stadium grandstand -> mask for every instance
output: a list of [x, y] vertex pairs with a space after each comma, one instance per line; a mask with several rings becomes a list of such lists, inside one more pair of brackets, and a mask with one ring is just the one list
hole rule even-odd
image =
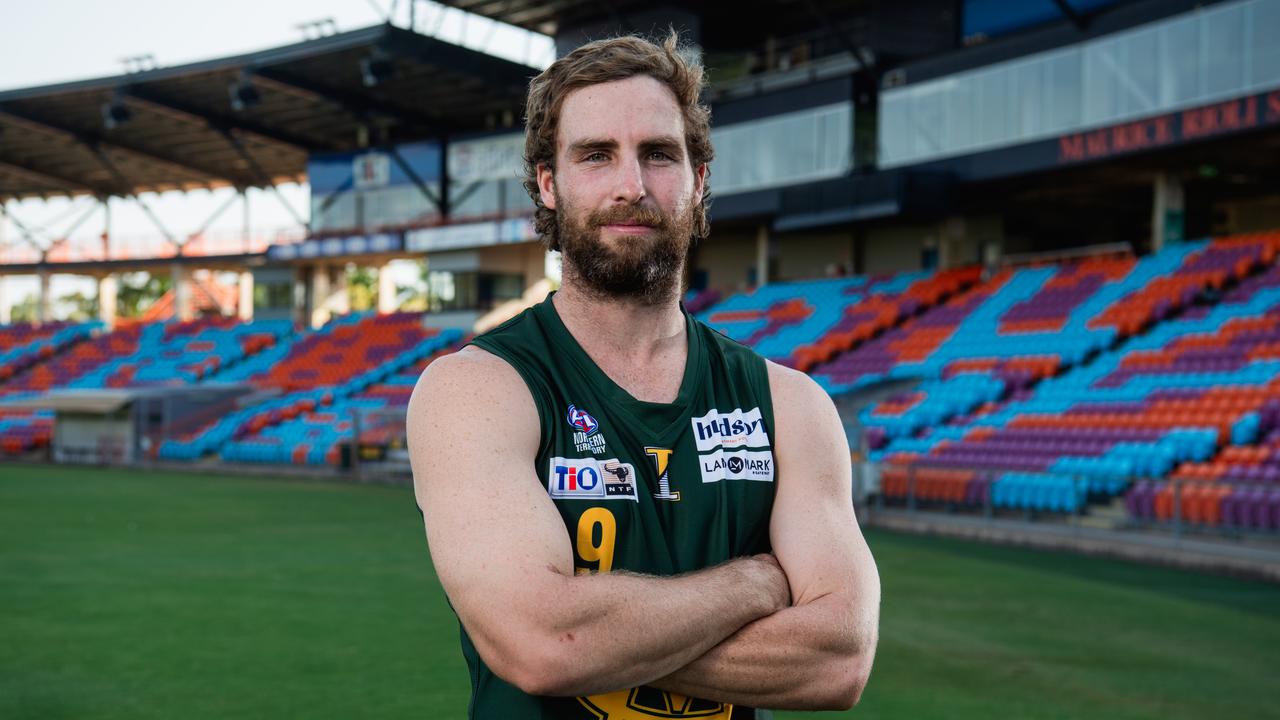
[[[1223, 549], [1280, 539], [1280, 72], [1280, 0], [845, 1], [714, 3], [454, 0], [442, 5], [552, 37], [560, 55], [595, 36], [676, 28], [703, 53], [713, 119], [712, 236], [691, 251], [686, 307], [699, 318], [776, 362], [808, 372], [835, 398], [849, 430], [860, 504], [871, 517], [944, 524], [958, 520], [1159, 538], [1190, 536]], [[36, 317], [16, 323], [0, 305], [0, 455], [9, 459], [51, 458], [61, 397], [103, 391], [176, 392], [165, 422], [149, 428], [140, 463], [353, 472], [366, 461], [403, 463], [403, 415], [414, 380], [428, 362], [545, 295], [557, 281], [556, 258], [538, 242], [522, 180], [524, 89], [538, 69], [439, 39], [419, 22], [389, 22], [232, 57], [0, 93], [0, 277], [37, 276]], [[148, 193], [199, 188], [270, 189], [283, 182], [307, 182], [311, 201], [294, 226], [269, 233], [169, 233], [135, 243], [117, 240], [110, 225], [42, 243], [8, 201], [60, 195], [146, 204]], [[55, 317], [49, 282], [55, 273], [96, 280], [97, 318], [78, 322]], [[144, 313], [120, 314], [119, 278], [136, 272], [166, 279], [167, 289]], [[421, 306], [403, 307], [387, 265], [404, 259], [420, 263], [427, 288]], [[247, 387], [216, 414], [178, 399], [177, 389]], [[353, 310], [351, 278], [358, 269], [378, 269], [370, 310]]]

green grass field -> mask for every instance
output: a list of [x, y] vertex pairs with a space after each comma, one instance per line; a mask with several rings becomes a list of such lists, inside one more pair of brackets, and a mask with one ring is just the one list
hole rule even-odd
[[[468, 687], [454, 619], [432, 574], [419, 518], [409, 489], [205, 476], [0, 465], [0, 718], [455, 718], [464, 716]], [[1277, 718], [1276, 672], [1280, 662], [1280, 587], [1071, 556], [873, 532], [867, 533], [884, 581], [881, 639], [874, 672], [861, 705], [849, 714], [778, 714], [778, 718]]]

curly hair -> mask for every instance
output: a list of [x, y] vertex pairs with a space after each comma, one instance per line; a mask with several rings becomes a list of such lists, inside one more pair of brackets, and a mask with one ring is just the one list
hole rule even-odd
[[[559, 116], [565, 97], [574, 90], [593, 85], [646, 75], [663, 83], [672, 91], [683, 113], [687, 152], [693, 168], [710, 163], [714, 156], [710, 135], [710, 109], [699, 100], [705, 82], [703, 68], [699, 60], [680, 43], [678, 34], [672, 29], [660, 43], [638, 36], [623, 36], [591, 42], [558, 59], [530, 82], [525, 115], [524, 186], [535, 205], [534, 226], [550, 250], [560, 250], [555, 212], [542, 202], [537, 180], [537, 169], [541, 165], [554, 171]], [[707, 181], [694, 218], [692, 236], [695, 241], [709, 235], [707, 211], [710, 199], [710, 185]]]

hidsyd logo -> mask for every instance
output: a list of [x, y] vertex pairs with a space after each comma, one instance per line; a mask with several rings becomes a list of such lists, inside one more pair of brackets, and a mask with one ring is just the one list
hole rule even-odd
[[728, 413], [723, 413], [715, 409], [700, 417], [692, 418], [692, 423], [696, 445], [699, 452], [709, 451], [718, 448], [770, 447], [769, 439], [763, 423], [760, 408], [754, 408], [748, 411], [737, 409]]

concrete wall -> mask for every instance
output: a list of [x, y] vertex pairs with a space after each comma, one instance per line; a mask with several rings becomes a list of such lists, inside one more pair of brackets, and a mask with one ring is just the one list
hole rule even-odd
[[777, 262], [775, 280], [799, 280], [826, 277], [842, 267], [844, 275], [854, 273], [853, 239], [852, 232], [847, 230], [841, 232], [780, 234], [773, 236]]
[[748, 287], [748, 281], [755, 266], [756, 239], [754, 234], [717, 232], [713, 230], [712, 237], [701, 241], [694, 250], [693, 269], [707, 272], [707, 285], [724, 293], [735, 292]]
[[478, 249], [479, 271], [490, 273], [519, 274], [524, 277], [524, 286], [529, 287], [543, 279], [546, 273], [546, 252], [540, 241], [507, 245], [502, 245]]
[[886, 274], [920, 269], [922, 255], [926, 238], [933, 238], [936, 243], [936, 228], [931, 226], [889, 226], [870, 229], [863, 234], [861, 251], [862, 261], [861, 274]]
[[1237, 201], [1224, 203], [1219, 206], [1220, 212], [1214, 214], [1221, 216], [1225, 222], [1214, 222], [1214, 234], [1232, 234], [1280, 229], [1280, 195], [1270, 197]]
[[861, 273], [870, 274], [894, 273], [921, 269], [926, 249], [935, 249], [939, 268], [962, 266], [983, 261], [985, 245], [995, 245], [1004, 253], [1024, 251], [1019, 248], [1007, 248], [1001, 217], [994, 215], [967, 217], [952, 217], [936, 223], [911, 225], [889, 225], [871, 228], [863, 232], [861, 252]]

